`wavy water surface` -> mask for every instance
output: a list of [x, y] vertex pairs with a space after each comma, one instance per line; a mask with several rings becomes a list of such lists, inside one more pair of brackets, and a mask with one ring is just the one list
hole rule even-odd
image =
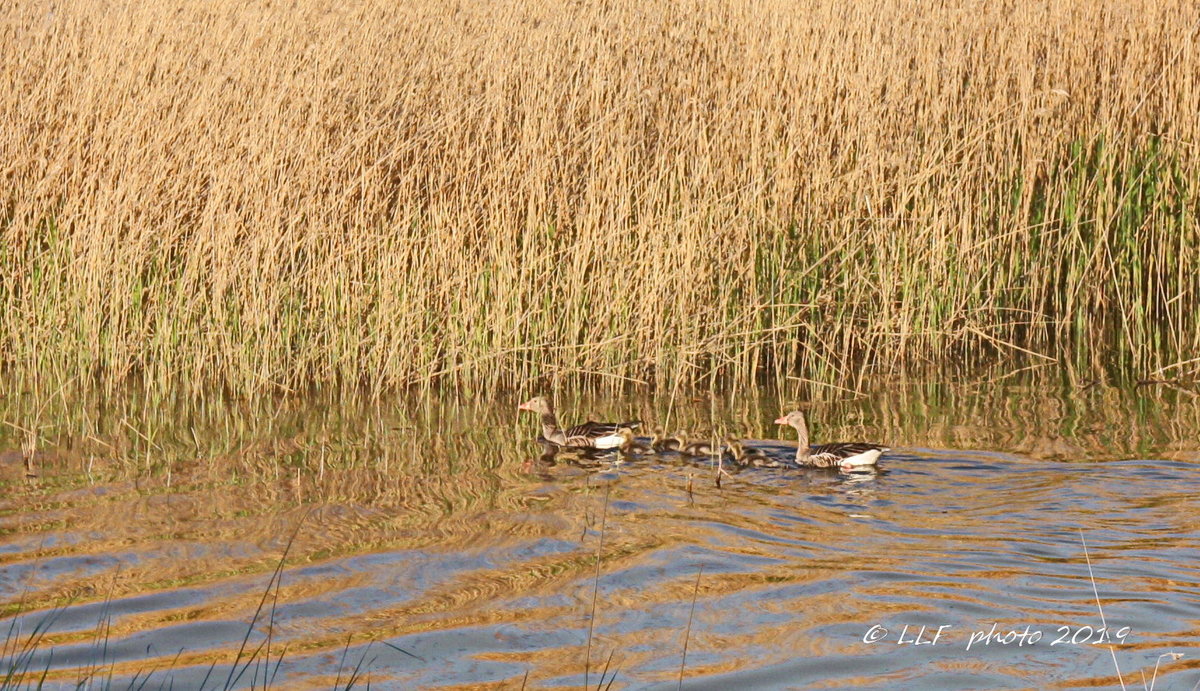
[[[132, 403], [113, 409], [82, 403], [42, 415], [37, 445], [12, 432], [0, 460], [0, 610], [6, 635], [0, 678], [4, 687], [281, 688], [450, 688], [589, 687], [684, 688], [1119, 688], [1155, 678], [1156, 689], [1192, 689], [1200, 680], [1196, 467], [1197, 410], [1192, 396], [1161, 391], [938, 387], [897, 387], [874, 397], [818, 402], [810, 413], [820, 438], [885, 440], [895, 447], [876, 472], [849, 474], [820, 470], [747, 470], [717, 481], [713, 465], [668, 455], [644, 460], [540, 463], [531, 420], [518, 418], [510, 401], [278, 401], [254, 408], [227, 403], [182, 408]], [[719, 395], [694, 399], [564, 399], [563, 408], [603, 415], [641, 414], [652, 424], [764, 438], [778, 433], [769, 423], [792, 398]], [[33, 405], [9, 400], [10, 420]], [[759, 442], [779, 455], [795, 447]]]

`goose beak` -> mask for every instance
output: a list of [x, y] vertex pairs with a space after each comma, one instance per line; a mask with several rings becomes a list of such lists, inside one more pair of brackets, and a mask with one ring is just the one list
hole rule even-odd
[[784, 424], [788, 424], [787, 423], [786, 415], [782, 417], [778, 418], [774, 421], [774, 424], [780, 425]]
[[533, 409], [531, 405], [532, 401], [527, 402], [523, 403], [518, 406], [518, 410], [532, 411]]

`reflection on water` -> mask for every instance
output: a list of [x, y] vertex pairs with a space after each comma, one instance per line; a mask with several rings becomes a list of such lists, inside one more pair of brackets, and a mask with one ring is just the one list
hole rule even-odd
[[[105, 401], [22, 393], [0, 403], [0, 617], [6, 636], [0, 660], [0, 686], [104, 686], [245, 687], [327, 688], [332, 686], [561, 687], [613, 682], [612, 689], [677, 685], [686, 636], [686, 688], [764, 687], [929, 688], [1119, 687], [1118, 675], [1139, 688], [1164, 653], [1155, 688], [1192, 688], [1200, 679], [1200, 585], [1197, 581], [1195, 469], [1200, 457], [1200, 404], [1189, 390], [938, 383], [890, 383], [866, 397], [816, 398], [809, 416], [815, 441], [883, 441], [894, 447], [877, 472], [746, 470], [717, 482], [713, 464], [667, 456], [637, 460], [540, 458], [533, 419], [518, 416], [511, 401], [422, 397], [383, 401], [308, 398], [243, 404], [211, 400], [174, 405], [128, 397]], [[641, 416], [649, 426], [764, 439], [793, 437], [769, 424], [798, 394], [558, 399], [564, 418]], [[271, 579], [286, 548], [287, 558], [278, 584]]]

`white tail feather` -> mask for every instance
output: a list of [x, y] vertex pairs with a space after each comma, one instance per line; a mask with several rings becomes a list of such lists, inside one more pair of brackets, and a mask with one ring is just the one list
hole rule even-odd
[[840, 462], [841, 467], [853, 467], [875, 465], [884, 450], [878, 449], [873, 449], [855, 455], [844, 458]]

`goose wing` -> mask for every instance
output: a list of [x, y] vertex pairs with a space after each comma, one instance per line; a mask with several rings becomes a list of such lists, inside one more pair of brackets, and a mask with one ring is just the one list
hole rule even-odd
[[640, 421], [633, 421], [617, 423], [611, 423], [588, 421], [565, 430], [565, 436], [569, 438], [576, 438], [593, 439], [613, 435], [623, 428], [636, 429], [641, 425]]
[[[867, 464], [874, 464], [876, 458], [882, 453], [889, 450], [889, 447], [871, 443], [830, 443], [810, 447], [810, 463], [815, 466], [822, 467], [828, 467], [841, 464], [848, 459], [856, 459], [849, 462], [853, 466], [856, 461]], [[858, 457], [866, 456], [870, 457], [859, 459]]]
[[888, 451], [888, 447], [876, 444], [868, 443], [829, 443], [827, 444], [815, 445], [810, 447], [810, 453], [814, 456], [823, 456], [827, 455], [838, 459], [842, 459], [858, 455], [870, 451]]

